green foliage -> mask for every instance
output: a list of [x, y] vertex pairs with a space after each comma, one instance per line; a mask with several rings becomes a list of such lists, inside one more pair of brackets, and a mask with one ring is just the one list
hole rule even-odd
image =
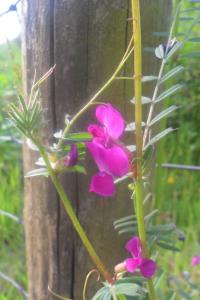
[[143, 76], [142, 78], [142, 82], [146, 82], [153, 81], [157, 80], [157, 76]]
[[42, 111], [39, 96], [39, 90], [36, 90], [36, 91], [28, 104], [27, 104], [23, 98], [19, 96], [18, 99], [18, 104], [11, 103], [9, 107], [9, 115], [11, 120], [13, 124], [25, 137], [29, 138], [37, 136], [38, 132], [41, 127], [42, 121]]
[[175, 130], [171, 127], [170, 127], [168, 128], [167, 128], [162, 131], [156, 135], [151, 139], [148, 142], [144, 148], [145, 151], [148, 147], [153, 145], [158, 142], [163, 138], [170, 133], [174, 131]]
[[[160, 72], [157, 81], [153, 96], [151, 99], [143, 96], [143, 104], [150, 104], [150, 112], [145, 125], [144, 126], [144, 150], [158, 142], [164, 137], [173, 131], [177, 126], [175, 125], [167, 127], [167, 121], [163, 119], [177, 110], [177, 106], [172, 103], [171, 105], [171, 96], [178, 91], [182, 93], [181, 95], [185, 93], [186, 89], [182, 90], [182, 85], [173, 81], [176, 80], [177, 75], [183, 72], [185, 64], [183, 60], [187, 57], [195, 59], [199, 55], [199, 51], [193, 51], [182, 55], [182, 49], [186, 42], [194, 43], [196, 39], [198, 43], [198, 38], [193, 37], [192, 40], [188, 38], [188, 35], [191, 31], [191, 26], [186, 32], [187, 36], [183, 36], [181, 41], [176, 42], [172, 48], [167, 53], [168, 44], [165, 46], [161, 45], [156, 48], [156, 56], [162, 60]], [[163, 222], [162, 217], [157, 217], [156, 222], [157, 224], [153, 224], [150, 214], [148, 225], [146, 223], [146, 228], [151, 252], [156, 249], [160, 249], [159, 253], [163, 253], [164, 250], [169, 250], [174, 253], [179, 252], [182, 247], [182, 240], [184, 239], [184, 235], [179, 231], [173, 223], [164, 224], [159, 226], [159, 222]], [[137, 235], [137, 227], [136, 216], [132, 215], [120, 219], [114, 222], [114, 227], [120, 235], [126, 233], [128, 236]], [[175, 299], [175, 297], [180, 296], [184, 299], [193, 299], [190, 294], [182, 288], [181, 283], [180, 286], [175, 293], [168, 292], [164, 295], [161, 289], [162, 299]], [[152, 137], [149, 133], [149, 128], [153, 125], [158, 123], [159, 121], [161, 125], [161, 131]], [[160, 113], [154, 112], [154, 107], [156, 103], [163, 101], [164, 99], [165, 101]], [[193, 21], [192, 26], [195, 26], [199, 22], [194, 18], [188, 18], [187, 21]], [[164, 205], [169, 205], [169, 199], [163, 196], [165, 198], [166, 204]], [[172, 140], [174, 142], [174, 137], [169, 137], [172, 145]], [[163, 89], [165, 90], [160, 93], [161, 84]], [[158, 213], [153, 211], [152, 216]], [[185, 210], [184, 217], [188, 216]], [[180, 216], [183, 212], [179, 210]], [[188, 189], [188, 185], [186, 184], [185, 188]], [[130, 101], [134, 104], [134, 99]], [[169, 143], [167, 143], [167, 149], [169, 147]], [[168, 150], [170, 154], [172, 150]], [[163, 71], [165, 66], [165, 73]], [[187, 209], [189, 204], [188, 202]]]
[[[151, 98], [143, 96], [142, 97], [142, 104], [150, 104], [151, 102]], [[129, 101], [133, 104], [135, 104], [135, 98], [134, 98]]]
[[[22, 207], [23, 200], [22, 187], [21, 166], [17, 164], [11, 166], [12, 160], [11, 160], [10, 164], [7, 164], [7, 169], [5, 165], [4, 168], [0, 170], [1, 185], [0, 194], [0, 207], [3, 212], [6, 212], [18, 217], [19, 221], [18, 223], [13, 219], [3, 214], [0, 215], [0, 243], [1, 247], [0, 254], [1, 258], [0, 271], [12, 278], [21, 285], [25, 287], [27, 282], [25, 264], [24, 236], [23, 227], [22, 223], [19, 223], [22, 218], [23, 214]], [[12, 285], [0, 278], [0, 299], [2, 300], [2, 297], [7, 297], [4, 299], [14, 299], [19, 300], [24, 299], [18, 291], [12, 287]], [[9, 149], [7, 146], [7, 152]], [[18, 155], [21, 155], [19, 151]], [[8, 174], [8, 169], [10, 171]]]
[[2, 104], [6, 105], [6, 103], [12, 100], [12, 96], [16, 93], [16, 90], [19, 90], [21, 86], [21, 62], [20, 43], [20, 39], [17, 39], [12, 42], [7, 42], [6, 44], [2, 44], [0, 47], [0, 90], [1, 106]]
[[[21, 58], [19, 41], [16, 40], [11, 43], [0, 45], [0, 154], [0, 178], [1, 182], [0, 195], [0, 246], [0, 254], [1, 260], [0, 267], [0, 271], [19, 284], [26, 289], [27, 279], [25, 265], [24, 233], [22, 221], [23, 212], [22, 207], [23, 203], [22, 182], [22, 164], [21, 141], [18, 135], [9, 122], [7, 118], [7, 106], [16, 100], [16, 92], [20, 90], [21, 78], [21, 69], [20, 62]], [[21, 293], [16, 289], [9, 282], [2, 278], [0, 278], [0, 300], [4, 300], [13, 299], [20, 300], [24, 299]]]
[[137, 277], [126, 277], [128, 278], [124, 278], [117, 280], [111, 285], [107, 283], [102, 283], [105, 285], [101, 289], [97, 291], [97, 292], [92, 299], [93, 300], [120, 300], [129, 299], [128, 297], [133, 300], [145, 299], [146, 293], [146, 289], [142, 288], [141, 284], [144, 280], [143, 278]]
[[184, 68], [184, 67], [180, 65], [176, 67], [175, 67], [171, 70], [167, 72], [167, 73], [162, 76], [160, 83], [164, 83], [166, 80], [170, 79], [174, 76], [181, 72], [183, 72]]
[[[156, 187], [156, 202], [161, 212], [162, 216], [157, 219], [157, 223], [167, 219], [175, 221], [178, 226], [184, 229], [186, 235], [186, 239], [181, 253], [173, 254], [166, 252], [160, 262], [167, 272], [166, 277], [161, 286], [167, 299], [189, 299], [196, 300], [200, 298], [199, 287], [199, 268], [192, 268], [190, 264], [192, 256], [200, 253], [199, 243], [200, 237], [199, 214], [200, 216], [199, 193], [200, 172], [177, 170], [179, 169], [168, 169], [158, 168]], [[200, 8], [199, 4], [190, 4], [188, 1], [182, 0], [183, 5], [181, 11], [180, 16], [192, 16], [191, 20], [186, 21], [177, 22], [176, 35], [185, 42], [184, 46], [179, 55], [173, 57], [173, 60], [169, 66], [169, 70], [177, 68], [177, 64], [184, 66], [184, 89], [180, 91], [179, 96], [176, 101], [169, 99], [165, 107], [176, 104], [182, 108], [176, 111], [171, 119], [161, 125], [163, 126], [171, 126], [178, 129], [173, 135], [168, 137], [167, 141], [164, 140], [160, 142], [158, 154], [158, 163], [160, 164], [168, 162], [173, 163], [198, 166], [200, 165], [199, 153], [200, 151], [199, 132], [200, 114], [199, 116], [200, 94], [199, 80], [200, 74], [198, 65], [199, 61], [199, 18]], [[174, 80], [172, 76], [169, 80], [170, 84], [174, 84]], [[186, 273], [189, 279], [189, 284], [184, 275]], [[166, 278], [170, 278], [170, 274], [174, 274], [168, 282]], [[174, 290], [174, 294], [169, 291]], [[165, 84], [169, 84], [167, 80]]]
[[165, 117], [167, 116], [177, 109], [177, 106], [175, 105], [173, 105], [165, 109], [155, 116], [151, 121], [149, 126], [151, 126], [155, 124], [161, 120]]
[[37, 168], [39, 169], [35, 169], [31, 171], [29, 171], [29, 172], [25, 174], [25, 177], [29, 178], [32, 177], [43, 176], [48, 177], [48, 170], [45, 168]]
[[[176, 104], [180, 105], [181, 109], [174, 113], [174, 117], [167, 123], [179, 129], [173, 133], [173, 137], [169, 137], [167, 143], [163, 142], [161, 145], [163, 153], [160, 154], [159, 163], [166, 162], [193, 165], [200, 165], [199, 154], [200, 149], [198, 125], [200, 121], [198, 110], [200, 101], [199, 75], [200, 75], [197, 65], [198, 59], [192, 54], [198, 51], [199, 46], [198, 42], [199, 28], [198, 22], [200, 9], [199, 5], [195, 7], [195, 4], [189, 4], [183, 0], [183, 5], [184, 9], [181, 10], [180, 16], [192, 16], [194, 20], [178, 23], [177, 33], [185, 32], [187, 36], [180, 36], [181, 39], [186, 42], [180, 53], [173, 62], [173, 69], [179, 68], [175, 65], [183, 65], [185, 68], [184, 74], [185, 74], [184, 90], [180, 91], [180, 97], [177, 98]], [[159, 175], [160, 179], [157, 185], [162, 192], [163, 197], [159, 199], [163, 211], [171, 211], [171, 217], [177, 218], [177, 221], [181, 226], [194, 225], [198, 222], [198, 217], [200, 212], [200, 208], [198, 204], [199, 197], [198, 195], [200, 175], [198, 172], [193, 172], [174, 170], [162, 170], [162, 175]], [[170, 105], [173, 100], [169, 100]], [[190, 59], [187, 58], [189, 54]], [[176, 143], [173, 142], [175, 138]], [[198, 229], [198, 224], [196, 228]]]
[[90, 141], [92, 137], [91, 134], [90, 134], [86, 132], [81, 132], [77, 133], [67, 134], [63, 139], [73, 143], [74, 142], [83, 142]]
[[156, 98], [155, 103], [157, 103], [167, 98], [173, 94], [175, 93], [182, 88], [182, 85], [181, 84], [177, 84], [173, 86], [168, 89], [162, 93]]
[[[159, 225], [153, 225], [153, 219], [156, 215], [158, 212], [157, 208], [145, 216], [144, 221], [145, 219], [146, 230], [148, 238], [149, 243], [148, 243], [152, 253], [152, 251], [156, 246], [162, 248], [166, 250], [175, 251], [181, 251], [179, 250], [181, 249], [176, 246], [180, 233], [180, 231], [176, 228], [175, 224], [171, 223]], [[127, 234], [130, 237], [137, 234], [138, 229], [137, 225], [136, 216], [134, 215], [129, 215], [131, 216], [124, 217], [115, 221], [113, 225], [114, 225], [114, 229], [118, 231], [119, 235], [123, 234]]]

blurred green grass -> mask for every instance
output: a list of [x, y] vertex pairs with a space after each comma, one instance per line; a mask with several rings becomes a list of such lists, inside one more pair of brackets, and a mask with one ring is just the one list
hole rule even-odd
[[[0, 154], [0, 210], [4, 211], [19, 217], [22, 221], [23, 212], [22, 173], [22, 150], [18, 135], [7, 120], [7, 105], [12, 101], [16, 101], [16, 95], [20, 88], [21, 84], [21, 77], [20, 75], [21, 65], [20, 42], [17, 38], [16, 40], [0, 46]], [[23, 224], [18, 223], [5, 215], [0, 214], [0, 272], [1, 272], [11, 278], [26, 289], [27, 287], [27, 281], [25, 257], [24, 234]], [[10, 283], [0, 278], [0, 300], [9, 300], [13, 299], [20, 300], [24, 299], [17, 289], [13, 287]]]
[[[166, 271], [166, 276], [163, 282], [163, 289], [167, 294], [169, 286], [178, 293], [176, 299], [189, 299], [196, 300], [200, 299], [200, 267], [191, 267], [191, 260], [194, 255], [200, 255], [200, 171], [188, 171], [184, 170], [159, 168], [157, 179], [156, 200], [161, 216], [159, 222], [173, 221], [178, 227], [184, 231], [186, 239], [182, 244], [182, 248], [180, 253], [160, 252], [160, 266]], [[158, 163], [167, 163], [200, 166], [200, 87], [199, 83], [200, 73], [199, 65], [200, 53], [200, 42], [193, 43], [188, 41], [182, 50], [179, 57], [175, 57], [174, 65], [180, 64], [185, 67], [185, 71], [177, 81], [182, 81], [184, 87], [182, 92], [168, 100], [167, 105], [172, 104], [177, 104], [179, 108], [170, 119], [168, 119], [165, 125], [178, 129], [160, 143], [158, 153]], [[200, 10], [187, 13], [181, 13], [180, 17], [188, 17], [192, 19], [178, 21], [177, 35], [180, 40], [183, 32], [187, 32], [194, 18], [200, 19]], [[200, 27], [199, 21], [193, 28], [190, 37], [199, 37]], [[193, 8], [199, 4], [190, 4], [189, 1], [183, 1], [183, 10], [187, 8]], [[193, 56], [189, 57], [186, 56], [192, 53], [197, 53]]]
[[[174, 61], [175, 65], [179, 64], [185, 66], [185, 72], [178, 81], [182, 81], [183, 85], [183, 89], [181, 93], [169, 100], [168, 104], [175, 104], [180, 107], [167, 122], [167, 125], [177, 129], [174, 133], [168, 136], [162, 143], [162, 163], [169, 163], [200, 166], [200, 91], [199, 79], [200, 77], [199, 60], [197, 57], [185, 58], [184, 55], [195, 52], [200, 54], [199, 43], [187, 42], [181, 51], [181, 55]], [[158, 183], [161, 187], [161, 195], [159, 200], [160, 208], [164, 213], [169, 213], [179, 226], [188, 227], [194, 227], [199, 235], [200, 197], [200, 171], [187, 171], [172, 169], [162, 170], [162, 175], [159, 179]], [[187, 24], [179, 22], [178, 32], [186, 31], [192, 21], [188, 21]], [[192, 31], [191, 37], [198, 37], [200, 27], [199, 21]], [[194, 18], [200, 17], [200, 11], [198, 12], [191, 12], [190, 15]], [[188, 7], [188, 1], [185, 1], [185, 6]]]

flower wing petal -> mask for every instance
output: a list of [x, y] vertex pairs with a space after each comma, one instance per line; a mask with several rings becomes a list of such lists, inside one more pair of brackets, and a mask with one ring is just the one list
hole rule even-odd
[[107, 172], [108, 174], [108, 169], [103, 155], [104, 147], [101, 143], [94, 141], [92, 142], [87, 142], [86, 144], [87, 148], [92, 156], [100, 171], [103, 172]]
[[115, 177], [120, 177], [126, 175], [129, 171], [130, 167], [129, 158], [126, 152], [120, 146], [114, 145], [110, 148], [104, 148], [101, 152], [101, 158], [103, 159], [104, 163], [107, 167], [107, 169], [111, 175], [112, 174]]
[[150, 278], [155, 274], [156, 270], [157, 267], [155, 262], [153, 260], [149, 259], [143, 259], [142, 264], [140, 266], [140, 270], [142, 274], [145, 278]]
[[133, 273], [136, 269], [137, 267], [138, 269], [138, 263], [137, 259], [131, 258], [129, 258], [125, 260], [125, 267], [128, 272]]
[[125, 122], [122, 116], [119, 111], [114, 108], [111, 104], [102, 104], [104, 105], [99, 105], [96, 109], [96, 117], [101, 124], [106, 127], [107, 130], [110, 137], [111, 137], [114, 139], [118, 139], [122, 134], [124, 130], [125, 126]]
[[86, 144], [88, 149], [93, 157], [100, 171], [105, 172], [115, 177], [120, 177], [126, 175], [128, 172], [130, 167], [129, 158], [126, 152], [120, 146], [114, 145], [110, 148], [108, 148], [104, 147], [101, 143], [96, 140], [93, 141]]
[[112, 196], [115, 192], [115, 188], [112, 176], [111, 176], [104, 172], [99, 172], [93, 176], [91, 180], [90, 185], [89, 191], [105, 197]]

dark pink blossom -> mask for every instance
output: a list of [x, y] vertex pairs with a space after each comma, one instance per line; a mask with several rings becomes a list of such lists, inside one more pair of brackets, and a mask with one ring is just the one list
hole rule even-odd
[[198, 256], [194, 256], [192, 259], [192, 263], [191, 261], [192, 266], [196, 266], [200, 264], [200, 255], [196, 255]]
[[153, 260], [144, 258], [142, 257], [142, 253], [141, 244], [140, 240], [138, 236], [136, 236], [127, 242], [127, 243], [125, 247], [132, 256], [132, 257], [125, 260], [125, 267], [128, 272], [132, 273], [137, 269], [139, 269], [141, 273], [145, 278], [149, 278], [153, 276], [155, 274], [156, 270], [156, 264]]
[[76, 165], [78, 160], [78, 150], [76, 144], [72, 144], [69, 152], [67, 156], [66, 157], [66, 162], [68, 167], [70, 167]]
[[78, 160], [78, 150], [76, 144], [72, 144], [70, 147], [70, 149], [67, 155], [56, 161], [53, 168], [58, 171], [60, 172], [64, 171], [68, 168], [73, 167], [77, 164]]
[[92, 141], [87, 143], [87, 147], [93, 158], [99, 170], [99, 172], [93, 176], [90, 185], [90, 191], [98, 194], [102, 196], [111, 196], [115, 193], [114, 178], [117, 177], [121, 177], [128, 173], [130, 166], [130, 156], [129, 152], [125, 147], [119, 140], [120, 136], [123, 134], [125, 126], [125, 122], [123, 118], [119, 112], [110, 104], [103, 104], [96, 107], [96, 117], [100, 124], [101, 125], [92, 124], [88, 126], [88, 132], [92, 134], [93, 138]]

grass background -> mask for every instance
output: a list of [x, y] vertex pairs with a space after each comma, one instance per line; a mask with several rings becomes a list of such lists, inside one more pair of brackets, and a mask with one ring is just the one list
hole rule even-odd
[[[20, 73], [21, 65], [20, 40], [16, 38], [16, 40], [0, 46], [0, 154], [0, 210], [4, 211], [19, 217], [22, 221], [23, 207], [23, 201], [22, 184], [23, 180], [22, 176], [22, 149], [20, 139], [17, 132], [12, 128], [7, 118], [7, 106], [10, 101], [16, 101], [16, 97], [21, 85], [21, 78]], [[26, 289], [27, 279], [25, 265], [25, 255], [24, 238], [23, 225], [0, 213], [0, 272], [4, 273]], [[9, 283], [1, 278], [0, 279], [0, 300], [13, 300], [24, 299], [18, 291]]]
[[[200, 267], [192, 268], [190, 264], [192, 256], [200, 253], [200, 224], [199, 220], [200, 214], [200, 171], [183, 171], [163, 168], [157, 179], [156, 199], [161, 215], [161, 221], [172, 220], [184, 231], [186, 239], [182, 246], [182, 253], [166, 252], [160, 259], [160, 264], [166, 271], [162, 281], [162, 287], [167, 295], [171, 287], [178, 292], [178, 299], [187, 299], [200, 300], [200, 294], [198, 287], [200, 283]], [[15, 101], [17, 93], [20, 89], [21, 83], [20, 68], [21, 64], [20, 57], [20, 43], [18, 39], [10, 43], [0, 46], [0, 163], [0, 209], [8, 212], [17, 216], [22, 220], [23, 211], [22, 172], [22, 155], [20, 139], [14, 129], [11, 128], [6, 115], [6, 106], [11, 101]], [[181, 51], [181, 55], [173, 60], [173, 65], [182, 64], [185, 68], [185, 72], [181, 75], [180, 80], [184, 85], [182, 92], [168, 100], [168, 104], [176, 104], [181, 107], [167, 122], [167, 124], [179, 129], [167, 138], [160, 144], [158, 162], [182, 164], [200, 165], [200, 89], [199, 80], [200, 76], [199, 61], [199, 43], [188, 42]], [[27, 290], [27, 279], [25, 265], [25, 253], [23, 225], [7, 217], [0, 214], [0, 271], [13, 279]], [[0, 300], [20, 300], [24, 298], [11, 284], [0, 278]], [[192, 20], [200, 15], [200, 11], [188, 13], [182, 13], [181, 17], [193, 19], [178, 20], [177, 29], [178, 36], [181, 40], [181, 33], [186, 31]], [[193, 29], [190, 37], [199, 37], [199, 22]], [[183, 9], [196, 6], [184, 0]], [[183, 56], [196, 52], [189, 58]]]
[[[200, 255], [200, 224], [199, 220], [200, 214], [200, 171], [190, 171], [174, 169], [166, 169], [162, 168], [158, 173], [156, 184], [156, 199], [161, 217], [161, 222], [168, 221], [172, 221], [185, 233], [185, 241], [181, 244], [182, 251], [179, 253], [169, 251], [161, 252], [160, 263], [161, 267], [165, 270], [166, 274], [163, 280], [163, 290], [167, 293], [171, 289], [177, 292], [177, 299], [189, 299], [196, 300], [200, 299], [200, 266], [191, 268], [191, 260], [194, 255]], [[189, 1], [183, 1], [183, 3], [176, 30], [178, 40], [182, 40], [184, 35], [188, 31], [195, 19], [199, 20], [190, 32], [190, 38], [195, 38], [197, 42], [187, 41], [179, 55], [173, 59], [173, 66], [180, 65], [185, 67], [184, 73], [180, 75], [177, 81], [183, 83], [183, 89], [178, 95], [174, 96], [167, 100], [167, 106], [174, 104], [178, 105], [179, 109], [174, 113], [172, 117], [165, 122], [164, 126], [171, 126], [178, 129], [174, 133], [170, 135], [159, 144], [158, 153], [158, 163], [170, 163], [186, 165], [200, 166], [200, 87], [199, 83], [200, 73], [199, 64], [200, 54], [199, 47], [200, 37], [199, 39], [200, 26], [199, 22], [200, 16], [200, 10], [193, 10], [198, 4], [190, 4]], [[188, 8], [192, 10], [189, 12], [184, 12]], [[177, 82], [169, 82], [172, 84]]]

